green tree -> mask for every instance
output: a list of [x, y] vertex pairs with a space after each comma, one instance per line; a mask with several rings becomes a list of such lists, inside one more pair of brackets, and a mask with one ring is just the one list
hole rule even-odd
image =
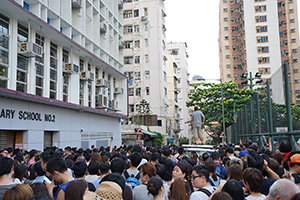
[[148, 120], [150, 120], [152, 116], [151, 115], [152, 111], [150, 110], [150, 106], [148, 102], [144, 99], [143, 98], [140, 102], [140, 103], [137, 110], [138, 111], [138, 115], [137, 122], [140, 124], [147, 125]]
[[161, 147], [161, 146], [163, 142], [164, 138], [162, 134], [158, 132], [152, 131], [153, 133], [157, 134], [157, 137], [154, 138], [152, 142], [152, 146], [157, 146]]
[[[195, 93], [189, 95], [189, 100], [186, 104], [187, 108], [188, 107], [198, 106], [199, 108], [204, 114], [206, 118], [205, 123], [207, 126], [211, 122], [216, 121], [222, 124], [223, 123], [222, 112], [221, 83], [201, 83], [205, 87], [200, 88], [194, 85]], [[237, 84], [230, 81], [223, 83], [223, 96], [224, 106], [225, 126], [227, 127], [234, 123], [234, 111], [233, 107], [235, 102], [236, 113], [251, 97], [251, 90], [246, 88], [242, 89], [237, 89]]]

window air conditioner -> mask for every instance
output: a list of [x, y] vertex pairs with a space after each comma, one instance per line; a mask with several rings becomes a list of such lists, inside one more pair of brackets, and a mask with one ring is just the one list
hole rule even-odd
[[141, 19], [141, 21], [146, 21], [147, 20], [147, 16], [142, 16]]
[[43, 51], [43, 47], [39, 45], [32, 42], [22, 42], [18, 43], [18, 53], [26, 57], [29, 57], [42, 56]]
[[65, 63], [63, 69], [63, 73], [70, 74], [74, 72], [73, 67], [74, 66], [70, 63]]
[[107, 31], [107, 26], [105, 22], [101, 22], [100, 25], [100, 32], [102, 33], [106, 33]]
[[114, 94], [123, 94], [123, 89], [119, 87], [115, 87], [114, 90]]
[[103, 79], [96, 79], [95, 86], [100, 87], [105, 87], [106, 85], [105, 84], [105, 80]]
[[80, 73], [80, 79], [83, 80], [87, 80], [87, 72], [85, 71], [81, 72]]

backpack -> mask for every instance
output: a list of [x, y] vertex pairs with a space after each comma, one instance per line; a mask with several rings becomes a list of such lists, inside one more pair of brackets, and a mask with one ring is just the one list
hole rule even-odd
[[210, 197], [212, 193], [208, 190], [204, 188], [200, 188], [198, 191], [202, 192], [208, 196], [209, 197]]
[[140, 173], [139, 171], [138, 173], [135, 177], [134, 174], [129, 175], [129, 174], [126, 169], [124, 172], [125, 180], [126, 178], [126, 183], [130, 184], [132, 189], [137, 186], [139, 185]]

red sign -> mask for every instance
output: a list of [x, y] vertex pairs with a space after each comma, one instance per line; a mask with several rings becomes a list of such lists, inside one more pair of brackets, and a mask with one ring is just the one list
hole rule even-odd
[[224, 132], [223, 130], [219, 137], [220, 138], [227, 138], [227, 137], [224, 133]]
[[141, 129], [142, 128], [138, 128], [136, 132], [136, 135], [143, 135], [143, 133]]

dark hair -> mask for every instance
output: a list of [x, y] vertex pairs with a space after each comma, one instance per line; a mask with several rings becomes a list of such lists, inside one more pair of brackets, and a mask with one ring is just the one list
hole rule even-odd
[[155, 161], [159, 159], [160, 158], [160, 154], [156, 152], [154, 152], [151, 157], [151, 161]]
[[105, 176], [101, 179], [100, 184], [103, 182], [107, 181], [111, 181], [116, 183], [121, 187], [122, 191], [124, 191], [125, 185], [125, 180], [120, 174], [116, 173], [111, 173]]
[[164, 148], [163, 151], [163, 155], [167, 157], [169, 157], [171, 153], [171, 150], [168, 148]]
[[63, 149], [66, 151], [67, 151], [71, 152], [72, 148], [69, 146], [68, 146]]
[[209, 154], [205, 152], [205, 153], [202, 154], [202, 158], [204, 162], [208, 159], [209, 159]]
[[79, 162], [75, 162], [72, 168], [73, 172], [74, 172], [74, 176], [77, 178], [80, 178], [84, 176], [86, 172], [87, 168], [87, 166], [85, 162], [83, 161], [77, 161]]
[[166, 156], [162, 157], [159, 159], [159, 163], [164, 165], [166, 169], [166, 173], [161, 178], [166, 181], [171, 181], [172, 179], [172, 173], [174, 166], [172, 161], [166, 157], [164, 157]]
[[194, 108], [195, 111], [200, 109], [196, 106]]
[[227, 163], [228, 161], [228, 166], [231, 159], [228, 157], [224, 157], [222, 161], [223, 165], [225, 166]]
[[184, 148], [183, 147], [179, 147], [178, 150], [178, 152], [180, 155], [184, 153]]
[[239, 165], [231, 165], [228, 169], [228, 177], [229, 175], [230, 179], [234, 179], [238, 181], [242, 180], [243, 178], [242, 174], [242, 170]]
[[54, 200], [48, 195], [34, 195], [34, 196], [28, 199], [29, 200]]
[[104, 162], [102, 163], [101, 163], [99, 168], [102, 175], [103, 174], [107, 174], [109, 171], [110, 167], [108, 163]]
[[219, 152], [213, 152], [211, 155], [211, 159], [214, 160], [218, 160], [221, 156]]
[[91, 158], [91, 154], [87, 152], [84, 152], [83, 156], [84, 156], [86, 161], [89, 161]]
[[143, 171], [144, 176], [146, 173], [149, 177], [150, 179], [151, 177], [156, 175], [156, 169], [154, 165], [149, 162], [146, 163], [141, 166], [141, 171]]
[[34, 164], [33, 167], [34, 172], [38, 175], [36, 176], [42, 176], [46, 174], [46, 172], [42, 169], [41, 162], [38, 162]]
[[140, 145], [134, 145], [133, 148], [132, 152], [136, 152], [141, 154], [142, 153], [142, 149]]
[[1, 176], [11, 173], [12, 168], [14, 164], [14, 162], [11, 158], [5, 157], [4, 157], [0, 159], [0, 176]]
[[131, 161], [131, 165], [134, 167], [137, 167], [140, 163], [142, 159], [142, 155], [141, 154], [137, 152], [133, 152], [129, 157], [130, 161]]
[[74, 163], [74, 161], [73, 160], [68, 158], [69, 159], [65, 159], [65, 160], [67, 167], [68, 168], [72, 168], [72, 167]]
[[280, 152], [285, 153], [292, 151], [292, 147], [291, 143], [287, 140], [285, 140], [281, 141], [281, 143], [279, 144], [279, 148]]
[[19, 153], [15, 156], [15, 158], [14, 159], [19, 161], [21, 163], [23, 160], [24, 162], [24, 158], [23, 154]]
[[65, 160], [61, 159], [63, 158], [57, 157], [53, 157], [55, 158], [51, 158], [47, 163], [47, 170], [52, 176], [54, 173], [54, 171], [59, 171], [57, 172], [64, 173], [66, 170], [67, 172], [67, 166]]
[[228, 180], [224, 186], [223, 185], [222, 192], [226, 192], [231, 196], [233, 200], [242, 200], [246, 199], [244, 197], [244, 192], [242, 187], [237, 180], [233, 179], [230, 179], [229, 182]]
[[170, 189], [169, 199], [172, 200], [188, 200], [190, 195], [190, 191], [189, 187], [186, 182], [185, 182], [181, 179], [175, 179], [173, 183], [171, 184]]
[[214, 181], [217, 181], [218, 180], [217, 176], [215, 172], [216, 170], [216, 165], [214, 161], [209, 159], [205, 161], [205, 165], [206, 165], [210, 173], [213, 173], [212, 177]]
[[280, 152], [273, 152], [270, 156], [270, 158], [272, 158], [276, 159], [279, 164], [283, 163], [282, 162], [282, 156]]
[[201, 175], [205, 176], [206, 181], [209, 182], [209, 171], [207, 167], [208, 166], [202, 165], [197, 165], [193, 167], [193, 172], [194, 170], [197, 174], [197, 175], [201, 176]]
[[8, 147], [6, 150], [8, 151], [8, 155], [9, 154], [15, 150], [11, 147]]
[[34, 195], [38, 195], [40, 196], [44, 195], [48, 195], [48, 191], [45, 184], [44, 183], [36, 182], [38, 183], [34, 183], [29, 186], [32, 188], [32, 189], [34, 193]]
[[150, 178], [147, 184], [148, 193], [152, 194], [154, 197], [158, 195], [159, 193], [160, 188], [163, 186], [163, 181], [158, 177], [154, 176]]
[[58, 154], [54, 151], [45, 151], [41, 154], [41, 158], [43, 162], [43, 163], [47, 163], [50, 159], [54, 157], [58, 157]]
[[290, 199], [293, 200], [299, 200], [300, 198], [300, 192], [298, 193], [297, 193]]
[[116, 158], [112, 160], [111, 164], [110, 168], [111, 166], [111, 172], [114, 173], [122, 174], [125, 169], [126, 162], [122, 159], [120, 158]]
[[264, 164], [263, 158], [258, 155], [257, 153], [253, 152], [251, 152], [251, 156], [250, 154], [247, 158], [248, 167], [256, 168], [257, 169], [261, 171], [262, 172]]
[[246, 181], [249, 185], [250, 189], [250, 191], [255, 192], [259, 192], [263, 183], [263, 177], [261, 171], [257, 170], [259, 169], [249, 167], [251, 168], [247, 168], [243, 173], [243, 179], [246, 184]]
[[91, 161], [88, 166], [88, 171], [90, 175], [97, 175], [98, 173], [98, 171], [100, 167], [100, 163], [97, 161]]
[[219, 193], [215, 193], [212, 197], [211, 200], [233, 200], [233, 199], [228, 193], [224, 192], [217, 192]]
[[225, 153], [233, 154], [234, 152], [233, 148], [232, 147], [228, 147], [225, 149]]
[[162, 177], [163, 177], [166, 172], [166, 167], [162, 164], [155, 164], [156, 172], [156, 173], [159, 177], [163, 179]]
[[21, 164], [16, 165], [15, 169], [14, 167], [14, 173], [13, 177], [16, 178], [17, 178], [21, 181], [25, 178], [29, 177], [28, 176], [28, 171], [26, 166], [24, 163]]
[[65, 200], [83, 200], [83, 195], [85, 194], [86, 190], [88, 187], [88, 183], [84, 180], [74, 180], [69, 183], [65, 190]]

